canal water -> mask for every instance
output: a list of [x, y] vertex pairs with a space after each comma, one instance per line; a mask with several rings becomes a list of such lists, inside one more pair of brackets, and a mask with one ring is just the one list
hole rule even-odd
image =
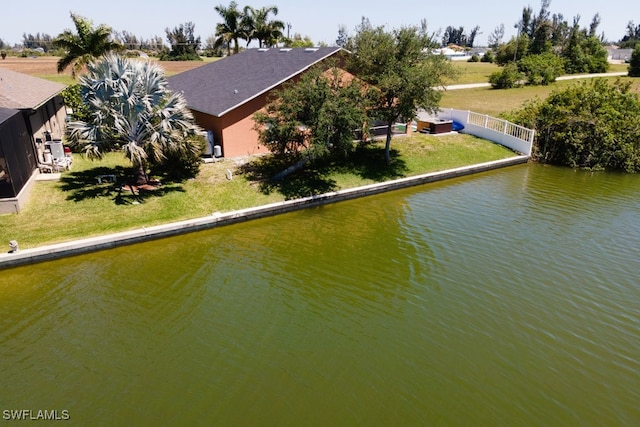
[[584, 172], [533, 164], [524, 165], [173, 238], [0, 272], [0, 409], [6, 418], [10, 410], [67, 411], [73, 425], [434, 425], [621, 426], [640, 425], [640, 176]]

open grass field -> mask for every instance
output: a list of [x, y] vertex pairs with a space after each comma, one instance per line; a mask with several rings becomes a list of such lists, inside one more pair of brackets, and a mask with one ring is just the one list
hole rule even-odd
[[[274, 168], [265, 158], [254, 158], [251, 163], [240, 164], [232, 159], [203, 165], [197, 178], [180, 183], [165, 183], [156, 189], [135, 195], [126, 190], [120, 190], [120, 184], [128, 172], [129, 165], [122, 153], [108, 153], [102, 161], [91, 162], [76, 153], [72, 170], [63, 172], [60, 181], [39, 181], [35, 183], [25, 208], [18, 214], [0, 215], [0, 241], [17, 240], [23, 249], [48, 244], [203, 216], [299, 197], [363, 185], [386, 180], [441, 170], [513, 156], [513, 152], [499, 145], [468, 135], [427, 135], [418, 134], [408, 137], [396, 137], [392, 144], [392, 165], [385, 166], [382, 143], [364, 147], [348, 161], [308, 167], [281, 181], [273, 182], [266, 179]], [[98, 183], [97, 175], [116, 174], [119, 183]], [[227, 169], [232, 172], [232, 180], [226, 178]]]
[[[448, 80], [446, 84], [460, 84], [483, 83], [488, 83], [490, 74], [502, 70], [497, 64], [477, 62], [452, 61], [452, 64], [459, 74], [455, 80]], [[610, 64], [609, 72], [622, 72], [627, 71], [628, 64]]]
[[[69, 85], [75, 83], [72, 78], [70, 68], [60, 74], [57, 73], [57, 63], [60, 58], [51, 56], [27, 57], [27, 58], [11, 56], [7, 56], [4, 60], [0, 60], [0, 67], [30, 75], [39, 77], [64, 84]], [[203, 61], [157, 61], [165, 70], [166, 75], [168, 76], [192, 69], [213, 61], [219, 58], [204, 58]]]
[[[577, 79], [575, 80], [564, 80], [555, 82], [547, 86], [526, 86], [519, 88], [497, 90], [487, 87], [459, 90], [449, 90], [444, 93], [440, 103], [441, 107], [468, 110], [497, 117], [502, 113], [509, 112], [522, 106], [525, 101], [537, 98], [544, 99], [553, 91], [557, 91], [576, 84], [585, 79]], [[619, 80], [632, 82], [632, 90], [640, 95], [640, 79], [636, 78], [622, 77]], [[616, 81], [619, 77], [606, 77], [612, 82]]]

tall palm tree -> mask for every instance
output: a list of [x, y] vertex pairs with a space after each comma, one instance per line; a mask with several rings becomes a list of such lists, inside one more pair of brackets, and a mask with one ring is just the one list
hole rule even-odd
[[244, 7], [243, 27], [245, 31], [248, 46], [250, 41], [254, 39], [258, 40], [260, 48], [267, 46], [272, 46], [276, 44], [278, 39], [282, 37], [282, 31], [285, 26], [284, 22], [277, 20], [269, 20], [269, 15], [273, 14], [274, 16], [278, 14], [278, 10], [277, 6], [273, 6], [263, 7], [256, 9], [250, 6]]
[[71, 13], [71, 18], [76, 28], [77, 34], [67, 29], [53, 40], [54, 45], [62, 48], [66, 50], [66, 54], [58, 62], [57, 67], [58, 73], [62, 73], [67, 67], [72, 66], [72, 77], [75, 78], [78, 73], [90, 62], [113, 50], [118, 50], [123, 47], [111, 38], [112, 29], [103, 24], [94, 29], [90, 20], [78, 15]]
[[88, 64], [88, 73], [80, 78], [81, 96], [92, 113], [90, 122], [76, 121], [68, 124], [68, 137], [72, 143], [81, 145], [89, 158], [101, 158], [103, 152], [121, 146], [134, 167], [137, 184], [148, 182], [147, 169], [150, 163], [160, 163], [168, 153], [193, 151], [197, 148], [192, 146], [186, 136], [193, 135], [198, 129], [182, 94], [169, 91], [162, 68], [155, 63], [129, 59], [108, 53], [101, 61]]
[[245, 6], [241, 18], [240, 25], [242, 29], [242, 37], [246, 42], [246, 46], [248, 47], [251, 41], [255, 39], [256, 31], [256, 18], [255, 9], [250, 6]]
[[223, 23], [217, 23], [215, 36], [218, 37], [216, 43], [216, 47], [223, 45], [227, 46], [228, 55], [231, 55], [231, 42], [234, 42], [234, 53], [239, 53], [239, 47], [238, 40], [241, 38], [245, 38], [245, 32], [242, 26], [242, 13], [238, 9], [238, 4], [233, 0], [228, 7], [221, 5], [215, 6], [215, 9], [223, 19]]

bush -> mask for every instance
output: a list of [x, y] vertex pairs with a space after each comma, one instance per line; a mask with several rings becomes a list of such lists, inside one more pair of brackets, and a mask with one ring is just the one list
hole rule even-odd
[[176, 54], [175, 51], [171, 51], [167, 52], [161, 53], [159, 57], [159, 61], [202, 61], [202, 58], [196, 53], [188, 53]]
[[178, 182], [197, 177], [202, 161], [200, 157], [204, 151], [206, 140], [204, 136], [200, 134], [195, 134], [187, 138], [188, 144], [185, 145], [191, 149], [185, 150], [168, 150], [164, 153], [165, 157], [162, 160], [150, 162], [150, 170], [152, 175], [156, 176], [160, 176], [169, 181]]
[[631, 84], [618, 81], [611, 84], [604, 79], [595, 80], [574, 85], [562, 91], [553, 92], [546, 100], [529, 103], [510, 117], [514, 122], [536, 129], [536, 138], [532, 155], [534, 159], [542, 162], [595, 170], [601, 169], [640, 172], [640, 139], [637, 134], [640, 127], [640, 100], [637, 94], [630, 91]]
[[640, 43], [636, 44], [636, 45], [631, 57], [628, 69], [628, 75], [631, 77], [640, 77]]
[[473, 54], [475, 55], [472, 55], [470, 59], [469, 58], [468, 62], [480, 62], [480, 58], [477, 54]]
[[493, 51], [489, 50], [481, 57], [480, 61], [486, 63], [491, 63], [495, 62], [495, 57], [493, 53]]
[[544, 54], [529, 55], [518, 61], [518, 68], [526, 77], [528, 85], [547, 85], [555, 81], [558, 76], [562, 75], [564, 71], [563, 60], [553, 53], [542, 53]]
[[34, 49], [24, 49], [20, 52], [19, 56], [24, 58], [31, 57], [37, 57], [42, 56], [45, 54], [44, 53]]
[[511, 63], [504, 66], [502, 70], [491, 74], [489, 78], [489, 81], [494, 89], [504, 89], [518, 87], [522, 86], [524, 76], [518, 69], [517, 64]]
[[74, 84], [67, 87], [60, 93], [65, 106], [71, 109], [72, 111], [69, 118], [72, 120], [77, 121], [89, 122], [91, 117], [91, 113], [86, 103], [82, 99], [80, 85], [78, 84]]

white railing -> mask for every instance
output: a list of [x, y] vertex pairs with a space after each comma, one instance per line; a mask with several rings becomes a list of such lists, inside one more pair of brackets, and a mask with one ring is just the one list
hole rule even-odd
[[535, 134], [535, 130], [523, 127], [502, 119], [469, 111], [449, 109], [441, 109], [437, 115], [439, 119], [452, 120], [458, 122], [464, 126], [463, 133], [468, 133], [500, 144], [526, 155], [530, 155]]

